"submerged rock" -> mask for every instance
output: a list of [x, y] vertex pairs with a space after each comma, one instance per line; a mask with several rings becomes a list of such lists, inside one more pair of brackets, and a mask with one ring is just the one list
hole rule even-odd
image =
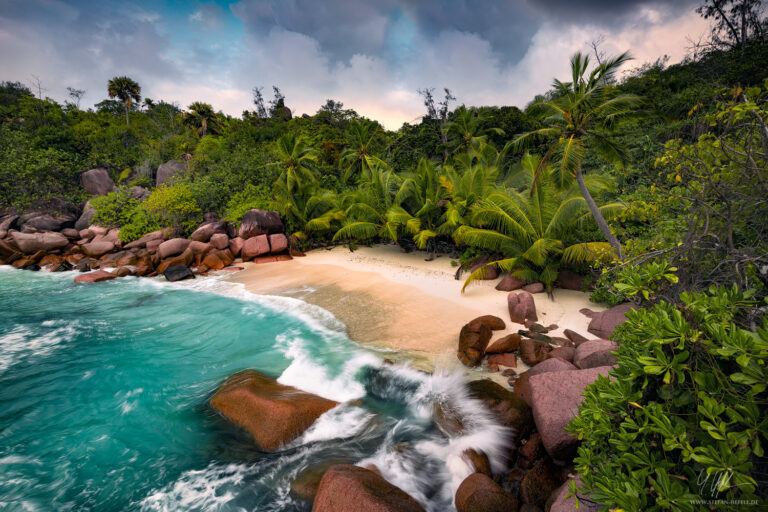
[[423, 508], [410, 496], [402, 490], [388, 482], [375, 472], [365, 468], [347, 464], [339, 464], [330, 467], [323, 476], [313, 504], [312, 512], [424, 512]]
[[517, 501], [513, 495], [505, 491], [488, 476], [481, 473], [473, 473], [462, 482], [457, 490], [455, 498], [455, 504], [457, 512], [501, 512], [518, 511], [518, 506]]
[[227, 419], [249, 432], [258, 446], [265, 451], [275, 451], [300, 435], [322, 414], [339, 403], [279, 383], [274, 379], [254, 370], [244, 370], [233, 375], [226, 380], [211, 399], [210, 404]]
[[74, 282], [79, 283], [85, 282], [89, 283], [96, 282], [100, 282], [109, 280], [116, 279], [118, 276], [106, 271], [100, 270], [96, 270], [96, 271], [85, 273], [78, 276], [74, 279]]

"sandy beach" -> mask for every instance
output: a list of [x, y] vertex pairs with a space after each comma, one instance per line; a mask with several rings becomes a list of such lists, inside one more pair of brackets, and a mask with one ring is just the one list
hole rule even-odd
[[[314, 250], [291, 261], [263, 264], [244, 263], [245, 270], [231, 276], [231, 280], [242, 283], [253, 293], [296, 297], [329, 310], [346, 325], [351, 339], [366, 344], [408, 352], [425, 357], [435, 363], [451, 364], [456, 360], [455, 353], [461, 326], [479, 315], [491, 314], [501, 317], [507, 324], [507, 330], [495, 332], [494, 339], [516, 331], [523, 326], [510, 322], [506, 301], [507, 293], [495, 290], [498, 279], [479, 282], [470, 286], [462, 293], [463, 280], [456, 280], [449, 256], [443, 255], [431, 261], [425, 261], [427, 254], [423, 252], [402, 253], [395, 244], [360, 248], [353, 252], [344, 247]], [[553, 302], [545, 293], [534, 294], [540, 324], [545, 325], [555, 324], [559, 327], [551, 335], [561, 335], [563, 329], [568, 328], [586, 335], [589, 321], [579, 310], [585, 307], [598, 311], [604, 308], [589, 301], [588, 294], [576, 291], [556, 289]]]

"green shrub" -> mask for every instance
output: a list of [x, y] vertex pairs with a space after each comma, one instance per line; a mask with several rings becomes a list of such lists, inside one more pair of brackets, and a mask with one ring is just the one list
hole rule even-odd
[[199, 226], [203, 219], [202, 211], [197, 204], [193, 193], [189, 185], [183, 182], [179, 182], [171, 185], [164, 184], [154, 190], [144, 203], [146, 209], [150, 216], [156, 219], [160, 227], [170, 228], [175, 235], [184, 236], [190, 233]]
[[137, 200], [130, 197], [130, 189], [125, 187], [120, 187], [106, 195], [93, 198], [89, 204], [97, 211], [93, 219], [93, 223], [105, 227], [120, 227], [129, 222], [133, 213], [139, 204]]
[[649, 303], [655, 301], [659, 293], [669, 285], [677, 283], [678, 279], [675, 273], [678, 269], [670, 265], [667, 260], [647, 262], [641, 265], [615, 268], [604, 268], [602, 273], [590, 298], [593, 302], [604, 303], [611, 307], [624, 302]]
[[568, 428], [582, 440], [574, 465], [583, 482], [582, 492], [590, 492], [591, 499], [612, 509], [652, 511], [669, 510], [705, 510], [718, 499], [729, 510], [741, 509], [738, 504], [763, 503], [766, 497], [764, 444], [768, 439], [768, 321], [756, 333], [740, 328], [735, 322], [753, 304], [751, 292], [739, 292], [735, 286], [729, 289], [712, 287], [707, 293], [682, 294], [679, 308], [664, 301], [651, 308], [627, 313], [628, 320], [612, 336], [619, 344], [616, 369], [611, 371], [614, 380], [602, 376], [585, 390], [585, 399]]
[[122, 242], [126, 243], [134, 241], [151, 232], [161, 229], [162, 227], [158, 218], [150, 213], [143, 205], [139, 205], [132, 212], [127, 222], [120, 228], [119, 237]]
[[249, 184], [241, 191], [236, 193], [232, 196], [227, 204], [224, 219], [239, 227], [240, 223], [244, 214], [251, 209], [269, 209], [270, 202], [269, 191], [266, 186]]

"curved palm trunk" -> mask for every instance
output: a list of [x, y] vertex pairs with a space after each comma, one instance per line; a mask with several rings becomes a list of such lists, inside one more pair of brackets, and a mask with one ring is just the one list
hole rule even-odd
[[125, 106], [126, 124], [128, 127], [129, 125], [129, 105], [126, 101]]
[[620, 243], [616, 236], [612, 233], [608, 224], [602, 215], [598, 207], [587, 188], [582, 175], [581, 165], [579, 165], [575, 177], [581, 192], [593, 217], [597, 223], [600, 230], [608, 242], [614, 249], [619, 260], [623, 260], [623, 256]]

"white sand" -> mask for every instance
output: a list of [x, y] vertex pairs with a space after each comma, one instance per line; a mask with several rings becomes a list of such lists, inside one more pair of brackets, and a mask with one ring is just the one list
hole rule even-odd
[[[498, 279], [475, 283], [462, 293], [463, 280], [454, 280], [455, 269], [445, 254], [427, 263], [425, 252], [402, 253], [396, 245], [380, 245], [370, 248], [364, 247], [352, 252], [343, 247], [315, 250], [291, 261], [263, 264], [245, 264], [246, 270], [233, 275], [231, 279], [245, 284], [250, 291], [265, 294], [294, 296], [327, 309], [347, 325], [349, 336], [356, 341], [394, 349], [420, 353], [431, 359], [433, 363], [455, 361], [459, 332], [463, 324], [480, 315], [491, 314], [505, 319], [507, 330], [494, 332], [494, 339], [515, 332], [524, 326], [510, 322], [506, 301], [507, 293], [495, 290]], [[559, 336], [566, 327], [586, 336], [589, 319], [578, 311], [585, 307], [598, 311], [605, 308], [590, 302], [588, 294], [575, 291], [555, 289], [553, 302], [545, 293], [534, 294], [540, 325], [558, 325], [549, 335]]]

